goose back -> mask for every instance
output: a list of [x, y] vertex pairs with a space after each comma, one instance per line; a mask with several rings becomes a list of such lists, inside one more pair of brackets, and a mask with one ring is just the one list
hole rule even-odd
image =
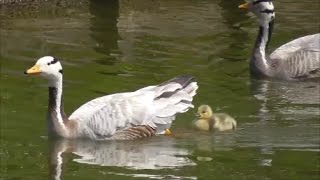
[[275, 76], [276, 76], [290, 80], [296, 80], [320, 77], [320, 32], [319, 34], [311, 35], [299, 38], [288, 43], [280, 47], [273, 52], [270, 56], [270, 60], [271, 64], [271, 68], [275, 68]]

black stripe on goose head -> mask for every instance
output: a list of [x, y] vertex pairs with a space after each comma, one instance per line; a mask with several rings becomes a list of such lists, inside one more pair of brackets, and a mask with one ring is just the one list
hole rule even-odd
[[60, 68], [59, 73], [63, 74], [63, 70], [61, 69]]
[[254, 1], [253, 4], [254, 5], [258, 4], [262, 2], [267, 2], [271, 3], [273, 1], [271, 0], [256, 0], [258, 1]]
[[274, 13], [274, 10], [268, 9], [266, 9], [259, 12], [264, 13], [270, 14]]
[[52, 61], [47, 63], [49, 65], [54, 64], [58, 62], [58, 59], [56, 58], [55, 57]]

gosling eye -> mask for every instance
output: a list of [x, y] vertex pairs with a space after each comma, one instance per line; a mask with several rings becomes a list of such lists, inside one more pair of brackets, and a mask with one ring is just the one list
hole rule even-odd
[[207, 112], [203, 111], [201, 113], [203, 114]]

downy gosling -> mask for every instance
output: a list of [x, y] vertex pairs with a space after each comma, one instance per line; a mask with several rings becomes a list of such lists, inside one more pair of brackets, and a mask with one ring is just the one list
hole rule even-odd
[[215, 130], [222, 131], [231, 130], [235, 130], [237, 125], [237, 124], [236, 120], [229, 115], [224, 113], [214, 113], [209, 105], [202, 105], [198, 107], [197, 116], [198, 118], [195, 120], [194, 125], [197, 129], [205, 131], [211, 131]]

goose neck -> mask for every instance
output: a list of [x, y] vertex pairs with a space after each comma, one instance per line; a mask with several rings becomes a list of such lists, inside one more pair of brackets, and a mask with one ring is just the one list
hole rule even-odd
[[268, 44], [271, 38], [273, 27], [273, 20], [269, 21], [271, 22], [258, 23], [260, 24], [259, 28], [259, 32], [256, 40], [252, 57], [250, 65], [251, 65], [251, 73], [256, 73], [256, 71], [259, 71], [263, 73], [263, 74], [267, 74], [267, 73], [269, 69], [268, 58], [266, 54], [266, 50], [268, 46]]
[[49, 134], [53, 133], [54, 134], [65, 137], [67, 132], [67, 129], [65, 125], [65, 120], [66, 122], [67, 118], [64, 112], [63, 105], [62, 83], [62, 75], [58, 76], [60, 77], [50, 80], [49, 81], [49, 94], [48, 115], [48, 121]]

